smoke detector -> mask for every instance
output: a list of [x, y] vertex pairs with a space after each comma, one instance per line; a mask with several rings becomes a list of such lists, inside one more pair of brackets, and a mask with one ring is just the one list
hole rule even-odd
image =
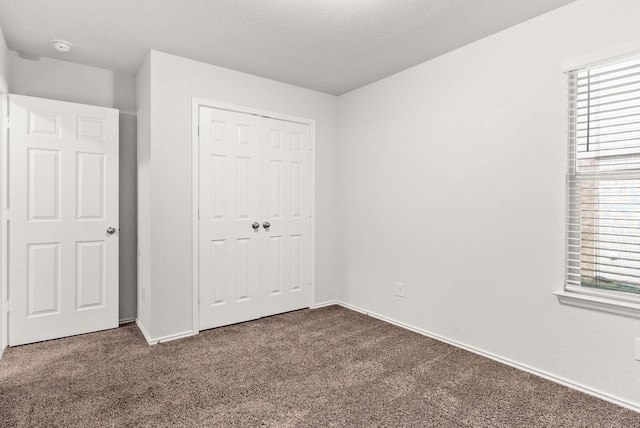
[[59, 39], [55, 39], [50, 41], [54, 49], [60, 52], [69, 52], [72, 46], [72, 44], [67, 41]]

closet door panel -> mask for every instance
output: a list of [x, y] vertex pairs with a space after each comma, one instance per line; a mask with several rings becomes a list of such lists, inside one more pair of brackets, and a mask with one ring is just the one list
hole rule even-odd
[[201, 107], [199, 121], [199, 281], [199, 317], [201, 330], [259, 318], [261, 313], [260, 229], [253, 229], [253, 223], [260, 220], [260, 118], [251, 115]]

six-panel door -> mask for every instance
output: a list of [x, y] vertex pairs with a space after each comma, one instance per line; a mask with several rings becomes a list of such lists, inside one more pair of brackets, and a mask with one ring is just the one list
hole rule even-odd
[[[10, 95], [10, 118], [9, 166], [10, 256], [9, 289], [11, 306], [9, 344], [16, 345], [118, 327], [118, 110], [22, 96]], [[106, 232], [111, 226], [113, 234]]]
[[260, 133], [260, 117], [221, 110], [201, 108], [199, 122], [199, 270], [200, 330], [248, 320], [260, 317], [260, 265], [259, 230], [251, 226], [260, 219]]
[[310, 262], [310, 162], [310, 138], [308, 125], [279, 120], [263, 118], [262, 145], [263, 160], [262, 185], [262, 222], [267, 221], [271, 227], [263, 228], [262, 247], [262, 317], [307, 307], [309, 306]]
[[200, 330], [231, 324], [309, 306], [310, 259], [310, 134], [308, 125], [270, 119], [244, 113], [201, 107], [199, 121], [199, 306]]

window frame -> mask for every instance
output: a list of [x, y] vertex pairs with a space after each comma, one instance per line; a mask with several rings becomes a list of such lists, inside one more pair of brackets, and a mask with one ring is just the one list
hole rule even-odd
[[[628, 292], [584, 287], [567, 284], [566, 280], [568, 259], [569, 216], [565, 220], [565, 262], [563, 270], [563, 289], [554, 292], [558, 300], [562, 304], [621, 315], [637, 318], [640, 318], [640, 295]], [[568, 73], [587, 67], [621, 60], [625, 57], [640, 54], [640, 39], [631, 42], [566, 60], [562, 62], [562, 71], [566, 74], [565, 82], [569, 83]], [[565, 203], [565, 210], [569, 209], [570, 188], [570, 175], [568, 170], [565, 185], [566, 198]], [[568, 134], [566, 142], [568, 149], [567, 156], [571, 157], [571, 136]], [[564, 122], [570, 126], [570, 117], [566, 117]], [[640, 179], [640, 172], [632, 173]], [[606, 176], [608, 173], [601, 173], [600, 176]], [[563, 101], [567, 103], [567, 96]], [[613, 174], [612, 176], [624, 174]]]

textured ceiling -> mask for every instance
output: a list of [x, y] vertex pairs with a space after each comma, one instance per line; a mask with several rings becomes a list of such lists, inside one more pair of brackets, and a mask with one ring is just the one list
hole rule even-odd
[[[0, 0], [0, 24], [10, 49], [134, 74], [149, 50], [153, 49], [308, 88], [337, 95], [370, 83], [566, 4], [575, 0], [110, 0]], [[73, 50], [67, 54], [55, 53], [49, 42], [56, 37], [73, 43]]]

